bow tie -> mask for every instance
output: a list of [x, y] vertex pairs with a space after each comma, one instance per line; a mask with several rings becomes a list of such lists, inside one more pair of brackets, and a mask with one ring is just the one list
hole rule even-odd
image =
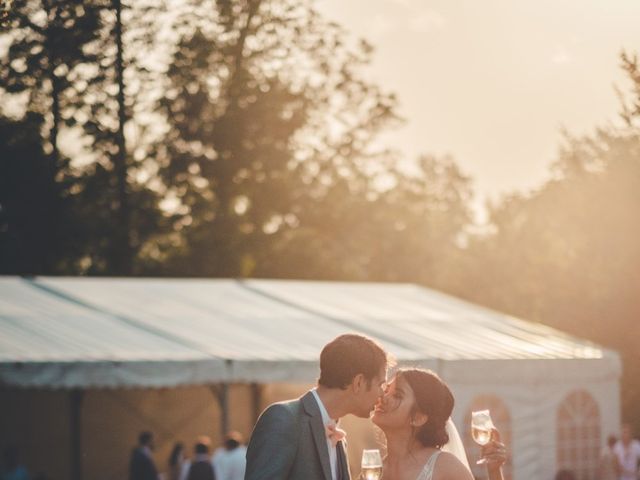
[[335, 447], [339, 441], [343, 441], [346, 437], [346, 433], [343, 429], [338, 428], [336, 424], [331, 424], [326, 426], [325, 430], [326, 430], [327, 437], [331, 440], [332, 445]]

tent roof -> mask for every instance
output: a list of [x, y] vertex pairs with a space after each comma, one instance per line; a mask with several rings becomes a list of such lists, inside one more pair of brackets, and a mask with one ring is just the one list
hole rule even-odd
[[345, 331], [357, 331], [376, 338], [403, 363], [412, 363], [470, 380], [479, 367], [504, 380], [521, 377], [523, 369], [548, 375], [550, 361], [565, 360], [576, 366], [589, 363], [589, 376], [619, 376], [619, 358], [615, 353], [547, 327], [513, 318], [413, 284], [394, 284], [264, 280], [112, 278], [92, 277], [39, 277], [31, 279], [0, 277], [0, 382], [11, 385], [47, 387], [159, 387], [223, 381], [312, 381], [317, 375], [317, 358], [322, 345]]

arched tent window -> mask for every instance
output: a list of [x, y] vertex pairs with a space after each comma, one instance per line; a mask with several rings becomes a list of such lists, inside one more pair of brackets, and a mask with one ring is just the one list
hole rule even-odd
[[558, 407], [556, 420], [557, 436], [556, 448], [557, 458], [557, 469], [567, 469], [572, 471], [578, 480], [596, 480], [601, 438], [600, 415], [597, 403], [588, 392], [580, 390], [570, 393]]
[[471, 434], [471, 412], [477, 410], [482, 410], [487, 409], [491, 411], [491, 416], [494, 424], [500, 432], [502, 440], [505, 444], [510, 455], [503, 469], [505, 480], [512, 480], [512, 462], [511, 458], [512, 450], [511, 416], [505, 403], [498, 397], [494, 395], [481, 395], [474, 398], [466, 412], [464, 422], [464, 430], [463, 439], [471, 468], [474, 476], [477, 480], [483, 480], [487, 478], [486, 466], [482, 465], [476, 465], [476, 461], [480, 458], [480, 446], [473, 441]]

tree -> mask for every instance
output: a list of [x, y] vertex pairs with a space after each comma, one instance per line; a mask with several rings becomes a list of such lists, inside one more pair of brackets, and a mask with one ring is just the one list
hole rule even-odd
[[177, 24], [181, 37], [169, 70], [166, 97], [159, 102], [159, 110], [166, 117], [169, 128], [165, 144], [155, 149], [161, 175], [184, 215], [175, 225], [180, 232], [181, 252], [170, 265], [178, 272], [201, 275], [242, 276], [252, 274], [259, 263], [269, 256], [273, 246], [285, 232], [298, 227], [302, 208], [306, 200], [321, 201], [332, 182], [339, 182], [338, 169], [362, 180], [366, 164], [372, 161], [371, 141], [378, 131], [394, 119], [394, 99], [363, 79], [359, 70], [369, 59], [370, 47], [364, 43], [349, 45], [345, 34], [337, 25], [327, 22], [312, 8], [311, 3], [288, 0], [205, 1], [193, 6]]
[[[96, 39], [100, 7], [96, 2], [36, 0], [20, 0], [13, 3], [7, 24], [9, 28], [2, 35], [9, 45], [6, 55], [0, 58], [0, 93], [5, 105], [14, 105], [12, 114], [17, 120], [4, 117], [0, 137], [0, 146], [3, 150], [3, 179], [2, 204], [4, 220], [2, 232], [9, 260], [5, 265], [9, 272], [23, 274], [77, 272], [82, 234], [73, 212], [75, 203], [70, 197], [77, 186], [70, 174], [70, 162], [68, 157], [60, 151], [60, 131], [66, 127], [74, 127], [78, 121], [76, 115], [82, 100], [77, 87], [87, 80], [82, 68], [96, 60], [96, 56], [84, 49]], [[24, 98], [22, 109], [14, 107]]]
[[[421, 158], [410, 175], [398, 168], [398, 156], [375, 144], [377, 133], [397, 122], [395, 99], [364, 78], [363, 69], [369, 61], [373, 49], [322, 17], [310, 1], [278, 0], [226, 0], [174, 3], [166, 17], [174, 17], [172, 29], [160, 29], [164, 7], [162, 0], [145, 0], [130, 5], [100, 0], [90, 32], [78, 38], [76, 51], [85, 55], [61, 73], [63, 100], [58, 116], [64, 120], [59, 128], [72, 133], [86, 146], [67, 153], [74, 159], [53, 178], [74, 185], [64, 194], [73, 198], [73, 224], [81, 226], [73, 261], [77, 272], [93, 274], [134, 274], [232, 276], [250, 275], [424, 281], [441, 286], [450, 281], [450, 268], [442, 268], [441, 256], [460, 254], [455, 243], [468, 220], [469, 185], [450, 159]], [[26, 109], [49, 116], [51, 95], [44, 68], [29, 73], [29, 92], [38, 97]], [[17, 27], [11, 32], [14, 52], [30, 52], [28, 44], [19, 48], [22, 38]], [[39, 3], [32, 0], [20, 18], [28, 22]], [[59, 1], [54, 7], [62, 13], [70, 3]], [[16, 70], [11, 81], [25, 83]], [[162, 49], [171, 53], [171, 58], [160, 58]]]
[[[58, 225], [62, 229], [75, 229], [78, 237], [77, 247], [61, 265], [74, 265], [73, 272], [127, 274], [141, 270], [135, 259], [149, 237], [161, 234], [164, 225], [159, 206], [161, 194], [149, 186], [154, 176], [142, 174], [147, 166], [131, 159], [139, 144], [145, 141], [146, 124], [138, 120], [138, 103], [143, 105], [148, 95], [142, 86], [157, 73], [149, 70], [139, 58], [149, 51], [157, 33], [153, 16], [162, 13], [161, 1], [137, 2], [135, 8], [128, 9], [119, 2], [102, 0], [22, 0], [15, 2], [6, 36], [9, 40], [8, 53], [0, 59], [0, 92], [8, 105], [24, 94], [28, 98], [22, 110], [13, 115], [35, 112], [44, 118], [40, 142], [54, 167], [56, 181], [75, 185], [67, 194], [75, 197], [76, 210], [68, 216], [72, 225]], [[63, 153], [59, 147], [59, 137], [63, 133], [73, 140]], [[125, 76], [132, 78], [133, 87], [125, 90]], [[130, 142], [125, 143], [125, 129], [129, 129]], [[132, 54], [125, 53], [125, 42], [131, 48]], [[29, 119], [39, 118], [38, 115], [26, 115]], [[125, 22], [132, 32], [127, 35]]]
[[297, 228], [289, 230], [276, 245], [257, 273], [262, 276], [281, 277], [422, 283], [436, 288], [452, 289], [452, 274], [461, 252], [459, 241], [470, 220], [470, 208], [471, 192], [469, 179], [463, 176], [450, 158], [441, 159], [426, 155], [419, 158], [410, 174], [395, 167], [397, 163], [390, 157], [388, 165], [381, 169], [379, 175], [371, 174], [362, 178], [362, 182], [351, 182], [349, 177], [334, 181], [320, 201], [308, 198], [302, 207]]
[[0, 164], [0, 273], [28, 275], [41, 274], [53, 274], [63, 271], [72, 271], [74, 266], [67, 263], [74, 258], [73, 252], [77, 246], [78, 233], [72, 220], [74, 209], [73, 199], [68, 195], [73, 184], [58, 181], [56, 165], [51, 161], [51, 155], [44, 152], [40, 136], [44, 119], [38, 114], [31, 112], [21, 120], [14, 120], [4, 117], [0, 118]]
[[77, 122], [73, 116], [81, 99], [74, 87], [83, 65], [95, 62], [97, 56], [84, 50], [85, 46], [96, 39], [101, 7], [95, 2], [80, 0], [16, 0], [12, 5], [8, 23], [9, 31], [4, 34], [10, 38], [8, 54], [0, 59], [0, 90], [10, 94], [28, 94], [26, 110], [39, 113], [46, 119], [47, 132], [45, 150], [51, 152], [51, 161], [58, 167], [61, 160], [59, 151], [58, 138], [63, 122], [72, 127]]
[[82, 221], [87, 227], [91, 240], [87, 242], [85, 254], [87, 273], [119, 275], [141, 274], [150, 268], [150, 260], [142, 255], [151, 239], [165, 234], [170, 225], [163, 215], [160, 206], [163, 196], [163, 191], [155, 174], [157, 167], [146, 155], [150, 143], [158, 139], [150, 133], [156, 119], [150, 118], [149, 105], [157, 91], [163, 75], [162, 68], [152, 64], [158, 51], [167, 47], [167, 42], [159, 39], [162, 16], [166, 14], [164, 1], [160, 0], [139, 1], [130, 5], [117, 0], [107, 2], [101, 13], [100, 34], [98, 39], [91, 47], [98, 57], [96, 81], [90, 84], [84, 93], [82, 110], [85, 121], [82, 126], [84, 134], [91, 142], [90, 160], [74, 172], [83, 180], [78, 195], [83, 206]]

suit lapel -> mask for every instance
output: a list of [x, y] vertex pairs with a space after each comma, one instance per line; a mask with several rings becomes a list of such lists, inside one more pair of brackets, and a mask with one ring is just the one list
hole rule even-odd
[[310, 416], [309, 420], [315, 445], [322, 467], [325, 478], [325, 480], [332, 480], [329, 454], [328, 450], [326, 433], [319, 407], [314, 397], [313, 393], [309, 392], [301, 398], [306, 413]]

